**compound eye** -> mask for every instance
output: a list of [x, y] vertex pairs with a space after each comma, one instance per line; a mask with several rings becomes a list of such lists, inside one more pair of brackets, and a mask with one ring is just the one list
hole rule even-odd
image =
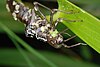
[[60, 44], [63, 42], [63, 39], [59, 37], [57, 40], [57, 43]]

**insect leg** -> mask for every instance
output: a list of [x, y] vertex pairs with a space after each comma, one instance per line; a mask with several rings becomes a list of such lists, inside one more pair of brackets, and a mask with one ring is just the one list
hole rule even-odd
[[73, 36], [63, 41], [65, 42], [70, 40], [76, 37], [76, 35]]
[[65, 32], [70, 29], [67, 28], [66, 29], [58, 33], [61, 34], [65, 34], [71, 37], [72, 36], [68, 33]]
[[[59, 18], [55, 21], [55, 25], [54, 23], [53, 28], [55, 29], [58, 23], [61, 22], [65, 21], [70, 22], [83, 22], [80, 20], [69, 20], [65, 18]], [[69, 35], [67, 36], [72, 36], [69, 34], [64, 32], [68, 30], [68, 28], [64, 30], [60, 32], [60, 34], [64, 34], [62, 33]]]
[[67, 48], [70, 48], [81, 45], [86, 45], [88, 44], [80, 43], [79, 43], [69, 46], [63, 43], [62, 45]]
[[60, 22], [66, 21], [67, 22], [82, 22], [84, 20], [70, 20], [66, 18], [58, 18], [55, 24], [55, 26]]
[[45, 20], [46, 18], [46, 16], [40, 11], [39, 6], [40, 6], [50, 11], [51, 11], [51, 9], [37, 2], [32, 3], [34, 4], [34, 8], [36, 12], [37, 10]]
[[[52, 10], [51, 21], [53, 21], [53, 16], [56, 12], [60, 12], [66, 14], [71, 14], [80, 13], [78, 11], [76, 12], [72, 10], [68, 11], [65, 11], [57, 9], [54, 9]], [[64, 21], [71, 22], [82, 22], [84, 20], [69, 20], [65, 18], [58, 18], [55, 22], [55, 23], [54, 27], [56, 27], [59, 21], [60, 22]]]
[[71, 14], [80, 13], [77, 11], [78, 12], [71, 10], [67, 11], [56, 9], [52, 9], [53, 12], [60, 12], [66, 14]]
[[37, 7], [35, 8], [39, 8], [36, 6], [38, 5], [52, 12], [53, 11], [49, 8], [37, 2], [32, 3]]
[[[68, 23], [68, 21], [73, 22], [79, 21], [77, 20], [68, 20], [64, 18], [58, 18], [55, 23], [54, 26], [54, 30], [55, 28], [59, 22], [63, 22], [61, 21], [66, 20]], [[68, 28], [66, 28], [66, 29], [60, 32], [60, 34], [66, 34], [71, 37], [72, 36], [68, 33], [65, 33], [66, 30], [67, 32]]]
[[[77, 43], [79, 44], [75, 44], [70, 46], [63, 44], [62, 44], [64, 47], [69, 48], [77, 46], [81, 44], [82, 43]], [[77, 35], [73, 36], [72, 37], [65, 40], [63, 41], [65, 42], [70, 40], [76, 37], [76, 36]]]
[[66, 29], [60, 32], [60, 34], [65, 33], [65, 31], [69, 30], [67, 27]]
[[[74, 46], [82, 45], [86, 45], [88, 44], [82, 43], [78, 43], [70, 46], [66, 45], [63, 43], [62, 45], [67, 48], [76, 47]], [[63, 41], [66, 42], [76, 37], [76, 35], [72, 36], [72, 37], [65, 40]]]
[[67, 11], [65, 11], [57, 9], [52, 9], [51, 20], [52, 22], [53, 18], [53, 15], [57, 12], [59, 12], [67, 14], [71, 14], [80, 13], [78, 12], [74, 12], [73, 10]]
[[59, 22], [64, 22], [62, 21], [71, 22], [82, 22], [82, 20], [70, 20], [66, 18], [58, 18], [55, 22], [54, 26], [53, 24], [54, 28], [55, 28]]

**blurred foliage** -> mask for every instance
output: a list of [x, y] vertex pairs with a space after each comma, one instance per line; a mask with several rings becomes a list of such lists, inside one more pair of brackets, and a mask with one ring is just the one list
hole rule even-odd
[[[18, 21], [14, 21], [13, 17], [11, 17], [11, 14], [7, 11], [6, 6], [6, 0], [1, 0], [0, 3], [0, 22], [4, 24], [10, 29], [15, 32], [20, 33], [24, 31], [24, 27], [23, 23], [19, 23]], [[1, 30], [0, 28], [0, 32], [3, 32], [2, 28]]]
[[[100, 67], [98, 66], [97, 65], [82, 61], [80, 62], [79, 60], [75, 59], [70, 59], [66, 56], [60, 54], [47, 51], [37, 51], [48, 59], [53, 63], [57, 65], [57, 67], [75, 67], [73, 66], [80, 67]], [[19, 52], [20, 51], [18, 51], [15, 49], [0, 49], [0, 65], [4, 65], [7, 66], [5, 65], [16, 67], [14, 66], [21, 67], [29, 67], [25, 60]], [[35, 63], [35, 67], [41, 67], [39, 66], [44, 67], [51, 67], [49, 66], [42, 61], [38, 58], [35, 56], [31, 54], [26, 51], [26, 53], [31, 60], [34, 65]]]
[[79, 6], [83, 9], [87, 11], [93, 15], [98, 16], [96, 17], [100, 18], [100, 0], [91, 0], [93, 1], [87, 0], [68, 0]]

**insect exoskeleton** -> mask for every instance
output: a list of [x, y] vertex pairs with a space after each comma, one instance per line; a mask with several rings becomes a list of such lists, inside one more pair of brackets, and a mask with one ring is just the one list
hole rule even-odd
[[49, 32], [53, 34], [49, 34], [47, 37], [47, 40], [50, 45], [56, 48], [61, 48], [63, 41], [63, 36], [58, 33], [57, 30], [54, 30], [51, 32]]
[[[76, 36], [73, 36], [65, 40], [63, 40], [62, 32], [58, 32], [56, 28], [56, 27], [58, 23], [64, 21], [62, 20], [69, 22], [76, 22], [74, 21], [80, 22], [80, 20], [69, 20], [65, 18], [58, 18], [55, 22], [53, 19], [53, 15], [57, 12], [62, 12], [66, 14], [73, 14], [72, 10], [71, 12], [68, 12], [56, 9], [51, 10], [51, 9], [37, 2], [32, 3], [34, 4], [34, 8], [33, 9], [29, 9], [31, 8], [25, 6], [23, 3], [15, 1], [16, 0], [7, 0], [7, 4], [6, 6], [8, 10], [9, 11], [10, 11], [15, 20], [19, 20], [25, 24], [26, 25], [25, 28], [25, 33], [27, 37], [29, 37], [33, 38], [35, 36], [36, 38], [45, 42], [47, 42], [52, 46], [56, 48], [60, 48], [62, 46], [69, 48], [72, 47], [82, 44], [83, 43], [79, 43], [74, 45], [68, 46], [64, 44], [65, 42], [69, 41], [69, 40], [74, 38]], [[39, 6], [40, 6], [50, 11], [50, 21], [48, 21], [46, 17], [41, 11], [39, 8]], [[69, 36], [70, 36], [68, 33], [66, 34]], [[65, 29], [63, 32], [64, 34]], [[67, 28], [66, 30], [68, 30]]]

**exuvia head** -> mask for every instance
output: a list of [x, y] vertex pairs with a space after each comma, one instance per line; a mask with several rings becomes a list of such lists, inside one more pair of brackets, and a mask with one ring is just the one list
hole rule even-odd
[[48, 35], [47, 38], [48, 43], [52, 46], [56, 48], [61, 48], [63, 41], [63, 37], [59, 34], [57, 34], [54, 38], [52, 35]]

